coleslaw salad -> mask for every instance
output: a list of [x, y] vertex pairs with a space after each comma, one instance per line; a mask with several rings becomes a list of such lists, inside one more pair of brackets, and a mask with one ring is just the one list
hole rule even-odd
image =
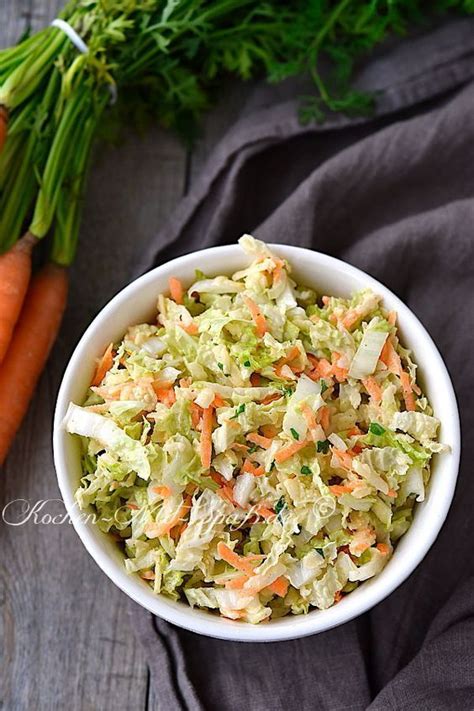
[[121, 540], [128, 570], [141, 576], [157, 592], [252, 623], [293, 613], [328, 608], [385, 566], [396, 542], [410, 525], [415, 499], [422, 500], [429, 477], [431, 454], [444, 448], [436, 441], [438, 424], [416, 382], [415, 365], [397, 338], [396, 314], [385, 312], [378, 297], [368, 290], [346, 300], [320, 294], [292, 282], [289, 265], [272, 254], [265, 245], [246, 235], [240, 245], [255, 258], [251, 266], [230, 277], [202, 275], [186, 290], [177, 279], [170, 280], [170, 297], [158, 297], [159, 322], [131, 327], [121, 342], [110, 345], [98, 367], [90, 393], [82, 408], [72, 404], [64, 421], [69, 431], [84, 438], [83, 477], [77, 499], [82, 508], [92, 505], [98, 513], [99, 526]]

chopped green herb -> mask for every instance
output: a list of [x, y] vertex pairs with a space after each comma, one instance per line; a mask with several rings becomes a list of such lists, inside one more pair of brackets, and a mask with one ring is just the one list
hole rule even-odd
[[325, 394], [324, 393], [328, 388], [328, 386], [325, 380], [324, 379], [320, 379], [321, 390], [321, 394]]
[[245, 404], [240, 404], [235, 412], [235, 414], [229, 419], [235, 419], [241, 414], [245, 411]]
[[305, 475], [310, 475], [312, 474], [312, 470], [306, 465], [303, 465], [301, 468], [301, 473]]
[[320, 555], [324, 557], [324, 552], [322, 548], [315, 548], [316, 552], [320, 554]]
[[386, 430], [385, 429], [384, 427], [377, 423], [374, 422], [369, 425], [369, 430], [372, 434], [376, 435], [380, 435], [384, 434]]
[[246, 367], [250, 367], [251, 366], [250, 359], [249, 361], [248, 359], [244, 361], [243, 365]]
[[291, 433], [293, 437], [295, 440], [299, 440], [299, 434], [294, 428], [290, 428]]
[[317, 452], [323, 453], [326, 454], [329, 450], [330, 444], [329, 440], [325, 439], [327, 440], [321, 441], [322, 440], [317, 441]]
[[291, 386], [284, 386], [283, 389], [283, 394], [291, 396], [293, 393], [293, 387]]
[[286, 506], [286, 502], [284, 496], [282, 496], [278, 501], [275, 506], [275, 512], [278, 516], [278, 521], [282, 522], [281, 514], [283, 510]]
[[222, 371], [224, 370], [224, 366], [223, 363], [219, 362], [217, 364], [219, 369]]
[[252, 445], [248, 451], [249, 454], [253, 453], [257, 450], [257, 446], [256, 445]]

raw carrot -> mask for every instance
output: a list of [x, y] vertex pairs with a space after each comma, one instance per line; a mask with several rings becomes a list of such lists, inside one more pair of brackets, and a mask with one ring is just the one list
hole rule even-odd
[[92, 383], [92, 386], [99, 386], [102, 382], [106, 374], [111, 368], [113, 364], [113, 342], [107, 348], [102, 357], [98, 363], [96, 369]]
[[349, 471], [351, 471], [352, 467], [352, 460], [354, 455], [349, 451], [342, 451], [332, 447], [332, 453], [336, 458], [340, 467]]
[[225, 589], [239, 589], [243, 588], [244, 584], [250, 579], [248, 575], [243, 574], [229, 580], [225, 582]]
[[276, 426], [271, 424], [265, 424], [260, 427], [260, 429], [263, 435], [267, 438], [271, 439], [275, 437], [278, 433], [278, 430]]
[[257, 514], [263, 518], [266, 519], [271, 518], [275, 516], [275, 512], [274, 511], [263, 504], [259, 504], [256, 509]]
[[169, 277], [169, 288], [171, 299], [175, 301], [178, 304], [183, 304], [184, 290], [181, 282], [178, 278], [174, 277]]
[[161, 524], [151, 523], [146, 528], [147, 531], [151, 531], [158, 536], [167, 535], [177, 524], [181, 523], [191, 507], [191, 496], [187, 495], [184, 498], [182, 503], [170, 521]]
[[257, 433], [250, 433], [246, 435], [247, 440], [258, 446], [263, 447], [261, 448], [267, 449], [271, 446], [272, 442], [270, 438], [262, 436]]
[[8, 109], [4, 106], [0, 106], [0, 153], [1, 153], [6, 140], [8, 127], [8, 122], [9, 114]]
[[155, 388], [153, 385], [156, 396], [159, 402], [160, 402], [170, 408], [176, 401], [176, 397], [175, 392], [173, 387], [165, 388]]
[[257, 477], [262, 476], [265, 472], [263, 465], [258, 466], [253, 463], [250, 459], [246, 458], [243, 464], [242, 469], [243, 472], [251, 473], [253, 476]]
[[405, 404], [408, 411], [415, 411], [416, 407], [415, 400], [411, 383], [409, 374], [402, 370], [400, 373], [400, 378], [404, 396]]
[[324, 406], [319, 409], [317, 416], [317, 421], [326, 432], [329, 427], [330, 423], [330, 411], [328, 406]]
[[197, 335], [199, 332], [198, 325], [193, 321], [185, 325], [183, 322], [179, 322], [180, 327], [187, 333], [190, 335]]
[[31, 251], [37, 239], [28, 232], [24, 237], [19, 240], [9, 251], [0, 256], [0, 364], [4, 358], [11, 340], [15, 325], [19, 317], [30, 279], [31, 273]]
[[390, 338], [387, 338], [384, 345], [380, 356], [380, 360], [386, 365], [389, 371], [399, 376], [402, 369], [400, 357], [396, 351]]
[[265, 405], [270, 403], [281, 398], [283, 396], [279, 393], [273, 393], [275, 394], [268, 395], [264, 398], [261, 400], [261, 404]]
[[332, 355], [332, 373], [338, 382], [341, 383], [347, 380], [348, 373], [348, 369], [337, 364], [341, 357], [341, 354], [334, 352]]
[[243, 297], [244, 302], [249, 310], [254, 321], [256, 328], [256, 332], [258, 337], [262, 338], [268, 330], [267, 322], [264, 317], [261, 313], [257, 305], [253, 300], [248, 297]]
[[343, 485], [332, 485], [328, 487], [332, 494], [336, 496], [340, 496], [347, 493], [351, 493], [352, 489], [351, 487]]
[[201, 409], [196, 403], [192, 402], [191, 402], [190, 406], [191, 412], [191, 420], [192, 426], [195, 430], [199, 424], [201, 420]]
[[152, 571], [146, 571], [142, 573], [141, 572], [140, 576], [142, 579], [147, 580], [154, 580], [155, 578], [155, 573]]
[[250, 377], [250, 382], [253, 387], [257, 387], [260, 386], [261, 382], [261, 377], [259, 373], [255, 372], [253, 372]]
[[279, 450], [275, 455], [275, 459], [279, 464], [287, 460], [308, 444], [308, 441], [304, 440], [302, 441], [293, 443]]
[[212, 403], [212, 406], [216, 408], [219, 407], [224, 407], [228, 406], [228, 404], [221, 395], [217, 394], [216, 394]]
[[203, 410], [201, 435], [200, 452], [202, 466], [206, 469], [210, 468], [212, 452], [212, 429], [214, 408], [211, 406]]
[[363, 384], [367, 392], [373, 401], [374, 404], [377, 405], [381, 403], [382, 397], [382, 390], [379, 384], [373, 376], [371, 376], [361, 381]]
[[251, 564], [244, 557], [240, 556], [230, 549], [226, 544], [221, 541], [218, 543], [217, 550], [219, 556], [233, 567], [245, 573], [249, 576], [254, 575], [254, 570]]
[[164, 498], [166, 498], [170, 496], [172, 492], [170, 488], [171, 487], [169, 487], [165, 485], [159, 485], [152, 487], [152, 491], [160, 496]]
[[388, 555], [388, 554], [390, 551], [388, 544], [382, 543], [378, 543], [376, 547], [382, 554], [383, 555]]
[[384, 347], [380, 356], [380, 360], [385, 363], [389, 371], [399, 376], [400, 378], [404, 396], [405, 404], [408, 411], [414, 411], [416, 408], [412, 385], [409, 374], [404, 371], [402, 365], [400, 357], [396, 351], [390, 338], [385, 343]]
[[289, 581], [285, 577], [281, 576], [274, 581], [266, 588], [278, 596], [283, 598], [288, 593]]
[[44, 367], [60, 326], [66, 303], [68, 282], [67, 271], [63, 268], [53, 264], [47, 264], [32, 280], [7, 354], [0, 368], [0, 464], [3, 463], [16, 433], [27, 410], [38, 380]]
[[346, 314], [342, 320], [342, 325], [349, 331], [357, 322], [361, 316], [359, 311], [355, 309], [349, 309]]

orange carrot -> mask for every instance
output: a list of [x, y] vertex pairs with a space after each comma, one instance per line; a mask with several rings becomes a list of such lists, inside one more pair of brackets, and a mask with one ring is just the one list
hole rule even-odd
[[249, 473], [256, 477], [262, 476], [265, 472], [263, 465], [258, 466], [253, 463], [250, 459], [246, 458], [243, 464], [242, 471]]
[[218, 543], [217, 550], [219, 556], [233, 567], [245, 573], [250, 576], [254, 575], [254, 570], [251, 564], [244, 557], [240, 556], [230, 549], [226, 544], [221, 541]]
[[289, 583], [287, 579], [281, 576], [274, 581], [266, 588], [275, 594], [280, 597], [285, 597], [288, 591]]
[[248, 441], [265, 449], [267, 449], [271, 446], [272, 442], [270, 438], [262, 436], [257, 433], [249, 433], [246, 437]]
[[349, 309], [346, 314], [342, 320], [343, 326], [349, 331], [357, 322], [361, 316], [359, 312], [355, 309]]
[[302, 441], [293, 443], [279, 450], [275, 455], [275, 460], [279, 463], [286, 461], [303, 448], [308, 445], [308, 441], [304, 440]]
[[389, 371], [397, 375], [399, 375], [402, 369], [400, 357], [396, 351], [390, 338], [387, 338], [384, 345], [380, 356], [380, 360], [386, 365]]
[[340, 467], [349, 471], [352, 469], [352, 460], [354, 455], [349, 451], [342, 451], [332, 447], [332, 453], [336, 458]]
[[184, 498], [182, 503], [175, 514], [168, 522], [160, 524], [150, 524], [148, 530], [153, 530], [159, 536], [166, 535], [178, 524], [182, 523], [184, 518], [190, 509], [192, 504], [192, 499], [190, 495], [186, 495]]
[[192, 402], [191, 402], [190, 406], [191, 412], [191, 418], [192, 426], [195, 430], [196, 429], [201, 419], [201, 409], [196, 403]]
[[309, 430], [312, 434], [317, 426], [316, 419], [314, 413], [306, 402], [301, 407], [302, 413], [306, 421]]
[[328, 487], [331, 492], [332, 493], [336, 496], [340, 496], [347, 493], [351, 493], [352, 489], [353, 488], [348, 486], [342, 485], [332, 485]]
[[169, 487], [165, 485], [160, 485], [152, 487], [152, 491], [160, 496], [164, 498], [166, 498], [170, 496], [172, 492], [170, 488], [171, 487]]
[[139, 506], [137, 504], [130, 502], [128, 502], [125, 506], [131, 510], [139, 510]]
[[272, 439], [278, 434], [278, 430], [277, 427], [271, 424], [261, 425], [260, 429], [263, 435], [267, 438]]
[[153, 386], [155, 393], [157, 397], [158, 401], [164, 404], [168, 407], [171, 407], [176, 401], [176, 397], [175, 392], [173, 387], [163, 388], [155, 387], [156, 383], [154, 383]]
[[273, 393], [275, 394], [268, 395], [264, 398], [261, 400], [261, 404], [265, 405], [270, 403], [281, 398], [283, 396], [282, 395], [278, 393]]
[[400, 378], [403, 391], [404, 395], [405, 404], [408, 411], [415, 411], [416, 407], [415, 400], [409, 374], [402, 370], [400, 373]]
[[327, 359], [323, 358], [319, 360], [318, 366], [318, 370], [320, 377], [328, 377], [332, 375], [333, 373], [333, 366], [329, 362]]
[[3, 104], [0, 108], [0, 153], [1, 153], [7, 137], [8, 123], [9, 113], [7, 108]]
[[340, 353], [334, 352], [332, 355], [332, 373], [335, 377], [338, 382], [341, 383], [347, 380], [348, 373], [348, 369], [344, 367], [339, 366], [338, 362], [341, 357]]
[[228, 404], [221, 395], [217, 394], [216, 394], [212, 403], [212, 406], [216, 408], [219, 407], [226, 407]]
[[250, 382], [253, 387], [259, 387], [261, 383], [261, 377], [259, 373], [255, 372], [253, 372], [250, 377]]
[[[4, 358], [11, 340], [15, 325], [19, 317], [30, 279], [31, 273], [31, 251], [37, 239], [28, 233], [17, 242], [9, 251], [0, 256], [0, 364]], [[0, 119], [0, 135], [2, 125]], [[1, 150], [1, 135], [0, 137], [0, 152]]]
[[256, 303], [251, 299], [247, 296], [243, 297], [244, 302], [249, 310], [254, 321], [256, 328], [256, 332], [258, 337], [262, 338], [268, 330], [267, 322], [264, 317], [261, 313]]
[[263, 504], [259, 504], [256, 509], [257, 514], [261, 516], [262, 518], [267, 519], [272, 517], [276, 515], [274, 511]]
[[391, 326], [395, 326], [397, 318], [397, 312], [395, 311], [390, 311], [387, 316], [387, 320], [388, 322]]
[[324, 406], [319, 409], [317, 415], [317, 419], [318, 423], [322, 426], [325, 431], [329, 428], [330, 422], [330, 411], [328, 406]]
[[250, 579], [248, 575], [243, 574], [229, 580], [225, 582], [225, 589], [239, 589], [243, 588], [244, 584]]
[[191, 323], [185, 324], [181, 322], [179, 324], [180, 326], [184, 331], [190, 335], [197, 335], [199, 332], [198, 326], [193, 320]]
[[181, 281], [177, 278], [173, 276], [169, 278], [169, 288], [171, 299], [175, 301], [178, 304], [183, 304], [183, 298], [184, 294], [183, 287]]
[[404, 371], [402, 365], [400, 357], [396, 351], [390, 338], [385, 343], [380, 356], [380, 360], [385, 363], [389, 371], [399, 376], [400, 378], [404, 396], [405, 404], [408, 411], [413, 411], [416, 409], [415, 400], [413, 393], [413, 389], [409, 374]]
[[371, 376], [361, 381], [363, 384], [367, 392], [372, 399], [374, 404], [377, 405], [381, 402], [382, 398], [382, 390], [379, 384], [373, 376]]
[[141, 572], [140, 576], [142, 579], [147, 580], [154, 580], [155, 578], [155, 573], [152, 571], [146, 571], [142, 573]]
[[212, 452], [212, 432], [214, 408], [211, 406], [203, 410], [201, 436], [200, 449], [200, 453], [202, 466], [206, 469], [210, 468]]
[[106, 374], [111, 368], [113, 364], [113, 342], [107, 348], [97, 365], [94, 377], [92, 383], [93, 386], [99, 386], [102, 382]]
[[47, 264], [32, 280], [7, 354], [0, 368], [0, 465], [4, 461], [14, 437], [28, 408], [30, 401], [59, 329], [66, 303], [68, 280], [66, 270], [54, 264]]
[[388, 554], [390, 551], [388, 544], [382, 543], [378, 543], [376, 547], [382, 554], [383, 555], [388, 555]]

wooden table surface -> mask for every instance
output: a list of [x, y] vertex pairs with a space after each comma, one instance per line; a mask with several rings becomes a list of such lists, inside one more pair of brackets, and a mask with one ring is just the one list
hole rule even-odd
[[[63, 709], [90, 711], [157, 709], [161, 708], [150, 687], [148, 666], [132, 628], [134, 604], [95, 566], [70, 524], [44, 525], [31, 518], [22, 526], [12, 526], [0, 521], [0, 708], [6, 711]], [[132, 135], [119, 147], [99, 147], [88, 188], [77, 259], [71, 275], [69, 304], [58, 341], [39, 384], [34, 400], [0, 478], [0, 508], [14, 500], [26, 499], [32, 507], [36, 501], [56, 499], [60, 496], [53, 465], [51, 442], [52, 420], [56, 394], [67, 360], [86, 326], [100, 309], [130, 278], [142, 246], [148, 243], [183, 195], [187, 182], [192, 179], [215, 144], [233, 119], [232, 102], [224, 101], [206, 119], [201, 140], [190, 155], [175, 138], [156, 128], [143, 137]], [[29, 26], [35, 31], [49, 23], [64, 2], [53, 0], [0, 0], [0, 48], [13, 44]], [[48, 502], [43, 510], [55, 514], [65, 510], [60, 502]]]

